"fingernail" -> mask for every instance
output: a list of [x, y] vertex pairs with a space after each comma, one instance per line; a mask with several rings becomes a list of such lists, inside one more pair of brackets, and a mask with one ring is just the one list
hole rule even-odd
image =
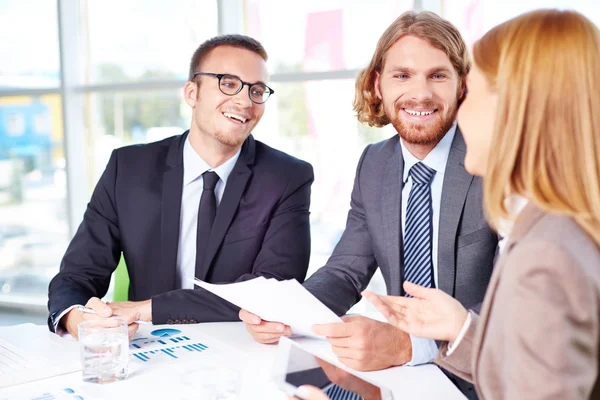
[[252, 323], [255, 324], [260, 324], [261, 320], [261, 319], [257, 317], [253, 317], [252, 319]]
[[285, 334], [288, 336], [290, 336], [292, 333], [291, 328], [287, 327], [285, 330]]
[[282, 332], [284, 331], [284, 327], [281, 325], [277, 325], [276, 327], [276, 331], [278, 332]]

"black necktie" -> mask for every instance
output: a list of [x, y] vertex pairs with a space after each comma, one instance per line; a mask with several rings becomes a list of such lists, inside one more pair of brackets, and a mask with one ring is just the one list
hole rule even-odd
[[216, 212], [216, 198], [214, 190], [216, 185], [219, 180], [219, 176], [214, 172], [208, 171], [203, 174], [203, 189], [199, 205], [197, 225], [196, 261], [195, 272], [196, 277], [202, 277], [203, 271], [203, 265], [206, 255], [206, 250], [210, 235]]

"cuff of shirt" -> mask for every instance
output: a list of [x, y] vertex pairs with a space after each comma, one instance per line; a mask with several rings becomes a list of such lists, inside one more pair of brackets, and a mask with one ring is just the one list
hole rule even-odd
[[412, 360], [405, 365], [414, 366], [429, 363], [433, 361], [437, 353], [438, 349], [436, 344], [433, 340], [424, 338], [416, 337], [410, 334], [410, 338], [412, 347]]
[[66, 309], [55, 319], [54, 324], [54, 330], [56, 334], [62, 337], [67, 338], [72, 338], [72, 337], [66, 330], [60, 322], [61, 320], [68, 312], [77, 307], [82, 307], [82, 305], [73, 305]]
[[471, 313], [469, 312], [461, 330], [455, 341], [448, 344], [448, 349], [446, 353], [446, 356], [450, 356], [458, 346], [464, 337], [471, 323]]

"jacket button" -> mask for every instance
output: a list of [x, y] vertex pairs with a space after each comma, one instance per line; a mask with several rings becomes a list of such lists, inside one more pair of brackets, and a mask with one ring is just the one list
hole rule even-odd
[[173, 322], [176, 324], [180, 324], [181, 322], [181, 321], [177, 319]]
[[185, 324], [189, 324], [189, 320], [185, 319], [181, 321], [183, 322], [181, 323]]
[[167, 324], [173, 324], [173, 320], [172, 319], [168, 319], [167, 322]]
[[191, 324], [195, 324], [198, 322], [196, 320], [192, 319], [189, 321]]

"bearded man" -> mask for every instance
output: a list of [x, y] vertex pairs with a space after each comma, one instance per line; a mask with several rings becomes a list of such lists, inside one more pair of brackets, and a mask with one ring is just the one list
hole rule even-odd
[[[357, 77], [354, 107], [360, 122], [379, 127], [392, 123], [399, 136], [367, 146], [359, 160], [345, 231], [327, 263], [304, 283], [305, 287], [338, 315], [343, 315], [358, 301], [377, 268], [381, 268], [389, 295], [404, 295], [403, 282], [408, 281], [424, 286], [438, 288], [453, 296], [467, 308], [476, 309], [482, 302], [492, 271], [498, 239], [486, 222], [482, 205], [482, 181], [464, 169], [465, 143], [455, 121], [458, 106], [464, 97], [470, 63], [467, 47], [457, 29], [449, 22], [430, 12], [409, 12], [400, 16], [384, 33], [369, 64]], [[386, 323], [360, 316], [344, 317], [345, 324], [316, 325], [313, 332], [327, 337], [341, 363], [358, 370], [377, 370], [404, 364], [415, 365], [431, 362], [437, 351], [436, 342], [412, 336]], [[290, 328], [280, 323], [263, 320], [241, 309], [240, 316], [255, 339], [263, 343], [277, 342], [280, 336], [292, 334]], [[472, 385], [450, 376], [468, 398], [476, 398]]]

